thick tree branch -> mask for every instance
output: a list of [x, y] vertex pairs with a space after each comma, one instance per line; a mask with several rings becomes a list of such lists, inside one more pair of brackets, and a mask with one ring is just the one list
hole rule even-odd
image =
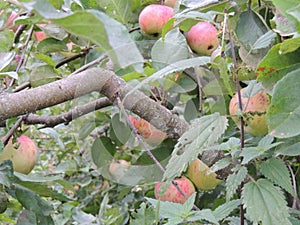
[[0, 121], [6, 120], [6, 119], [29, 113], [61, 103], [92, 92], [97, 91], [105, 95], [111, 102], [115, 102], [117, 95], [123, 101], [124, 107], [148, 121], [159, 129], [167, 133], [170, 138], [177, 138], [182, 135], [184, 131], [186, 131], [188, 124], [177, 116], [172, 114], [170, 111], [158, 103], [154, 101], [139, 90], [132, 91], [132, 87], [127, 84], [124, 80], [119, 77], [112, 71], [99, 68], [92, 68], [82, 72], [48, 84], [31, 89], [22, 91], [17, 93], [4, 94], [0, 95]]

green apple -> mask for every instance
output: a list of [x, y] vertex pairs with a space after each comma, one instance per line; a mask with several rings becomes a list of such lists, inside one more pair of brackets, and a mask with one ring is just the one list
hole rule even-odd
[[206, 56], [210, 56], [215, 49], [219, 46], [218, 31], [213, 25], [208, 22], [199, 22], [191, 28], [188, 32], [186, 37], [187, 39], [188, 44], [193, 51], [200, 55]]
[[11, 160], [13, 164], [14, 170], [15, 171], [20, 173], [27, 174], [31, 172], [35, 165], [38, 159], [38, 150], [33, 140], [28, 137], [24, 135], [21, 135], [18, 139], [17, 137], [17, 142], [13, 144], [11, 139], [9, 142], [4, 148], [1, 154], [0, 155], [0, 162], [4, 161], [5, 160]]
[[162, 201], [166, 201], [183, 204], [196, 190], [193, 184], [188, 178], [183, 176], [183, 177], [178, 178], [174, 179], [180, 189], [184, 194], [183, 196], [181, 192], [180, 192], [172, 182], [157, 182], [155, 185], [155, 191], [154, 189], [155, 198]]
[[188, 167], [186, 175], [189, 179], [193, 182], [197, 189], [202, 190], [211, 190], [213, 189], [223, 181], [217, 178], [217, 174], [211, 171], [209, 167], [199, 159], [195, 159], [197, 160], [192, 161]]
[[155, 37], [160, 35], [162, 31], [163, 28], [169, 19], [170, 19], [174, 16], [173, 8], [168, 6], [156, 4], [153, 4], [146, 6], [141, 12], [139, 16], [139, 25], [141, 29], [145, 34], [155, 36]]
[[[249, 98], [247, 97], [242, 97], [241, 99], [243, 108], [242, 115], [245, 122], [245, 132], [250, 134], [254, 136], [262, 136], [268, 134], [268, 128], [266, 120], [266, 112], [269, 107], [270, 103], [270, 99], [267, 93], [263, 89], [257, 93]], [[238, 97], [237, 92], [231, 100], [229, 106], [229, 111], [231, 116], [232, 116], [233, 121], [238, 125], [239, 129], [241, 125], [240, 122], [240, 118], [237, 114], [239, 110]], [[241, 96], [246, 91], [246, 87], [241, 90]]]

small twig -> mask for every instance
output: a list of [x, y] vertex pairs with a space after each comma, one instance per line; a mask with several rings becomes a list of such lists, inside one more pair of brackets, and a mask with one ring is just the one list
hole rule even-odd
[[[230, 32], [229, 29], [228, 30], [228, 34], [230, 45], [233, 60], [234, 74], [235, 79], [234, 80], [236, 83], [238, 99], [239, 107], [239, 108], [242, 113], [243, 107], [241, 97], [241, 88], [239, 82], [239, 80], [236, 74], [237, 62], [237, 61], [234, 48], [233, 40]], [[242, 116], [240, 119], [241, 125], [240, 133], [241, 151], [244, 147], [244, 143], [245, 139], [244, 134], [244, 120]], [[240, 225], [244, 225], [245, 216], [244, 207], [242, 203], [240, 206]], [[241, 190], [245, 184], [242, 182], [239, 188]], [[226, 24], [227, 28], [229, 28], [228, 22], [228, 18], [226, 21]]]
[[1, 138], [1, 142], [5, 145], [9, 142], [8, 141], [16, 130], [19, 127], [26, 116], [21, 116], [23, 117], [20, 117], [10, 130]]
[[292, 208], [295, 209], [297, 208], [297, 203], [298, 197], [297, 192], [298, 194], [297, 189], [297, 184], [296, 177], [290, 165], [289, 164], [287, 165], [290, 171], [292, 178], [293, 187], [294, 191], [293, 201]]
[[138, 26], [136, 27], [134, 27], [128, 30], [129, 34], [130, 33], [136, 30], [139, 30], [141, 28]]
[[90, 62], [81, 67], [69, 75], [73, 75], [81, 72], [85, 70], [94, 65], [99, 63], [108, 57], [107, 55], [103, 55], [97, 58], [97, 59]]
[[62, 123], [67, 124], [73, 120], [77, 118], [105, 107], [112, 105], [112, 103], [108, 98], [104, 97], [88, 103], [87, 104], [76, 107], [70, 111], [68, 112], [63, 113], [59, 115], [51, 116], [42, 116], [30, 115], [24, 120], [25, 124], [41, 124], [45, 125], [41, 128], [49, 127], [53, 127], [57, 125]]
[[16, 72], [20, 72], [19, 71], [24, 62], [27, 46], [28, 46], [33, 33], [34, 26], [32, 25], [29, 30], [29, 33], [25, 42], [21, 58], [17, 66], [16, 71]]
[[12, 91], [15, 93], [21, 91], [29, 87], [30, 87], [30, 82], [26, 82], [21, 85], [17, 87]]
[[195, 67], [196, 80], [198, 88], [199, 104], [198, 112], [199, 110], [201, 118], [204, 114], [203, 109], [203, 101], [202, 90], [203, 86], [201, 81], [200, 78], [200, 73], [199, 68]]
[[64, 59], [57, 63], [55, 66], [56, 69], [64, 65], [65, 64], [75, 60], [84, 56], [87, 54], [90, 48], [86, 50], [81, 52], [78, 54]]

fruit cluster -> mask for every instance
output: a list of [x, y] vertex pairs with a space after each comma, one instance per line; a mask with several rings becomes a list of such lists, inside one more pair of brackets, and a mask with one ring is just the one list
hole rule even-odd
[[217, 174], [210, 170], [208, 166], [199, 159], [196, 159], [190, 163], [186, 172], [183, 176], [180, 177], [173, 180], [173, 182], [156, 182], [154, 193], [156, 198], [162, 201], [168, 201], [176, 203], [180, 203], [182, 204], [194, 193], [198, 190], [206, 191], [208, 190], [212, 190], [223, 181], [217, 178]]
[[[142, 31], [146, 34], [152, 36], [159, 36], [167, 22], [174, 17], [174, 12], [173, 8], [176, 1], [165, 1], [165, 5], [153, 4], [146, 6], [141, 12], [139, 16], [139, 24]], [[219, 46], [218, 31], [211, 23], [202, 21], [196, 24], [187, 32], [186, 36], [187, 42], [190, 47], [193, 51], [199, 55], [203, 55], [210, 56], [215, 49]]]

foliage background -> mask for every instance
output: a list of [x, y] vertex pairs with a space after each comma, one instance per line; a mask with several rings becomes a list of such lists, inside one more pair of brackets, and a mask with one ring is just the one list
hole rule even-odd
[[[49, 0], [23, 1], [1, 1], [0, 6], [1, 27], [0, 38], [0, 72], [2, 92], [13, 93], [16, 88], [27, 83], [33, 88], [65, 78], [86, 64], [107, 69], [114, 63], [113, 71], [117, 76], [165, 106], [174, 114], [192, 125], [179, 139], [168, 139], [158, 146], [147, 146], [167, 171], [163, 173], [147, 155], [147, 151], [137, 140], [127, 123], [122, 103], [107, 106], [69, 122], [50, 127], [40, 124], [28, 125], [25, 121], [13, 131], [31, 136], [40, 148], [40, 159], [31, 175], [14, 174], [11, 162], [6, 161], [0, 164], [0, 182], [2, 186], [2, 204], [8, 207], [0, 216], [2, 224], [199, 224], [203, 223], [218, 224], [299, 224], [298, 174], [299, 156], [299, 109], [300, 101], [298, 91], [299, 57], [300, 4], [295, 0], [249, 1], [179, 1], [175, 7], [174, 26], [170, 31], [167, 24], [160, 39], [146, 36], [138, 29], [138, 15], [147, 4], [159, 2], [152, 0], [115, 0], [111, 1], [83, 0], [77, 1]], [[154, 182], [163, 179], [168, 180], [181, 175], [188, 164], [199, 155], [203, 156], [208, 152], [219, 155], [214, 161], [208, 160], [214, 171], [223, 175], [223, 184], [210, 192], [199, 191], [183, 205], [155, 201], [153, 192]], [[268, 136], [256, 137], [242, 133], [228, 116], [228, 104], [233, 94], [246, 85], [250, 95], [261, 89], [265, 89], [271, 97], [271, 105], [266, 115], [269, 129]], [[190, 52], [183, 33], [199, 20], [211, 21], [220, 31], [221, 55], [214, 58], [197, 56]], [[92, 93], [37, 111], [35, 115], [48, 117], [58, 115], [102, 97], [102, 93]], [[109, 172], [109, 167], [115, 159], [124, 159], [132, 163], [131, 167], [120, 169], [114, 177]], [[20, 117], [13, 117], [5, 120], [0, 132], [2, 137], [16, 125]], [[24, 30], [20, 33], [6, 22], [13, 10], [20, 16], [13, 22]], [[35, 34], [41, 31], [49, 37], [39, 42]], [[200, 210], [193, 210], [194, 203]]]

